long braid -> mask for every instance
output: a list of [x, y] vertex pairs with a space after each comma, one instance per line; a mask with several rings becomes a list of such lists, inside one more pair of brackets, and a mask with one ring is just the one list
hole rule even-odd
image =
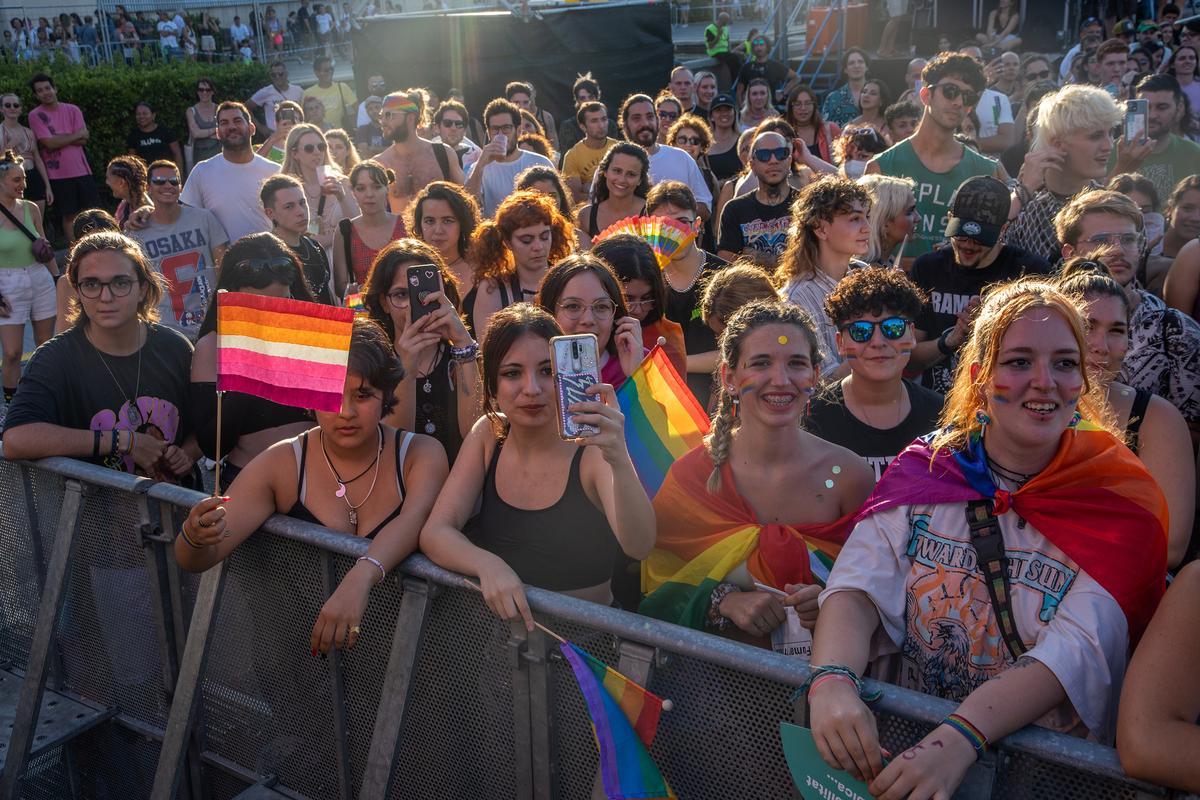
[[728, 459], [732, 440], [732, 433], [735, 426], [735, 422], [732, 411], [732, 401], [727, 392], [723, 390], [719, 392], [718, 407], [709, 433], [704, 440], [705, 448], [713, 462], [714, 468], [707, 482], [707, 490], [714, 495], [721, 491], [721, 468]]

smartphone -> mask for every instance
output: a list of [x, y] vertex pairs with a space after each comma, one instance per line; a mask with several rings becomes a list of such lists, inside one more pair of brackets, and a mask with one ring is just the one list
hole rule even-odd
[[1147, 135], [1148, 121], [1148, 99], [1135, 99], [1126, 101], [1126, 112], [1124, 128], [1124, 139], [1126, 143], [1141, 142]]
[[599, 432], [594, 426], [575, 423], [567, 410], [570, 405], [594, 399], [585, 392], [588, 387], [600, 382], [599, 368], [598, 339], [594, 334], [574, 334], [554, 337], [550, 339], [552, 367], [559, 424], [560, 438], [572, 440]]
[[442, 291], [442, 281], [440, 272], [437, 266], [432, 264], [420, 264], [407, 267], [406, 273], [409, 297], [410, 319], [414, 322], [438, 309], [439, 303], [427, 303], [426, 299], [430, 296]]

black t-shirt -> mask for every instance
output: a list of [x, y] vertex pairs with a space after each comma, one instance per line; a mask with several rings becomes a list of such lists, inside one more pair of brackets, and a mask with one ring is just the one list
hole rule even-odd
[[751, 192], [728, 201], [722, 211], [720, 223], [720, 239], [717, 250], [736, 253], [751, 252], [769, 253], [780, 257], [786, 247], [791, 218], [792, 203], [798, 193], [789, 188], [787, 199], [775, 205], [765, 205], [757, 199], [757, 192]]
[[355, 134], [355, 141], [357, 145], [380, 149], [384, 148], [387, 145], [379, 123], [369, 123], [357, 128]]
[[[916, 321], [916, 329], [924, 333], [927, 339], [936, 339], [944, 330], [955, 325], [958, 313], [987, 286], [1034, 274], [1050, 274], [1050, 265], [1044, 259], [1019, 248], [1004, 245], [994, 262], [984, 269], [967, 269], [956, 266], [952, 248], [948, 245], [917, 257], [911, 269], [911, 280], [928, 293], [930, 300]], [[945, 394], [951, 386], [956, 357], [951, 357], [931, 367], [923, 376], [924, 386]]]
[[900, 424], [890, 429], [878, 429], [868, 425], [854, 416], [846, 406], [841, 381], [813, 396], [804, 426], [812, 433], [827, 441], [846, 447], [866, 459], [873, 469], [877, 482], [889, 463], [915, 439], [936, 429], [943, 404], [943, 396], [905, 379], [904, 383], [911, 405], [911, 411]]
[[762, 63], [751, 60], [743, 65], [737, 77], [736, 83], [744, 89], [748, 88], [749, 82], [756, 78], [764, 78], [768, 81], [773, 92], [781, 87], [786, 80], [789, 68], [781, 62], [772, 59], [768, 59]]
[[317, 302], [329, 305], [335, 305], [330, 284], [330, 273], [329, 262], [326, 252], [318, 242], [306, 235], [301, 235], [299, 245], [291, 248], [303, 265], [306, 281]]
[[156, 160], [173, 160], [174, 156], [169, 144], [178, 142], [178, 137], [167, 127], [158, 123], [152, 131], [147, 132], [135, 127], [128, 136], [126, 142], [127, 147], [136, 151], [137, 155], [149, 165]]
[[[193, 347], [184, 334], [155, 323], [147, 323], [148, 335], [140, 352], [125, 356], [102, 355], [92, 345], [79, 325], [45, 342], [32, 356], [7, 415], [5, 430], [33, 423], [42, 422], [73, 429], [107, 431], [112, 429], [137, 431], [179, 445], [190, 432], [189, 393], [190, 369]], [[128, 472], [134, 472], [133, 458], [125, 455], [118, 466]], [[135, 398], [132, 408], [129, 399]]]
[[[699, 274], [691, 287], [682, 292], [677, 291], [667, 281], [667, 296], [665, 316], [682, 327], [684, 335], [686, 353], [691, 354], [710, 352], [717, 349], [716, 336], [700, 317], [700, 301], [705, 285], [713, 272], [726, 266], [728, 262], [713, 254], [704, 251], [704, 261]], [[686, 379], [689, 387], [702, 406], [707, 405], [712, 382], [711, 376], [698, 373], [688, 373]]]

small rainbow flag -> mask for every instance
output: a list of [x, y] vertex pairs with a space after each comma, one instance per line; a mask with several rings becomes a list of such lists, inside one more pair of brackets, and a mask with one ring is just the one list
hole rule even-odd
[[340, 410], [343, 395], [353, 317], [352, 309], [286, 299], [223, 291], [217, 293], [218, 315], [217, 391], [243, 391], [285, 405], [332, 412]]
[[671, 363], [661, 345], [654, 347], [615, 393], [625, 420], [626, 443], [640, 480], [648, 495], [653, 498], [662, 484], [668, 470], [674, 461], [701, 443], [709, 428], [709, 419]]
[[347, 295], [346, 300], [347, 307], [357, 314], [366, 314], [365, 304], [361, 293], [355, 292]]
[[570, 642], [562, 642], [560, 648], [576, 678], [590, 715], [599, 752], [600, 769], [605, 796], [610, 800], [676, 798], [647, 751], [653, 742], [663, 708], [662, 700]]

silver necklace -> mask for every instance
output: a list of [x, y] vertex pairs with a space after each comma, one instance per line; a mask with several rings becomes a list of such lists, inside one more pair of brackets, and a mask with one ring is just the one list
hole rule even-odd
[[702, 272], [705, 264], [707, 254], [703, 250], [698, 248], [699, 258], [699, 263], [687, 286], [680, 288], [675, 286], [668, 273], [664, 270], [663, 275], [669, 287], [678, 294], [685, 294], [694, 287]]
[[357, 510], [363, 506], [369, 499], [376, 485], [384, 442], [382, 425], [378, 429], [379, 444], [374, 461], [374, 470], [371, 484], [363, 499], [356, 505], [351, 503], [348, 494], [347, 484], [358, 479], [363, 473], [347, 482], [343, 482], [329, 457], [325, 447], [323, 431], [321, 435], [322, 450], [327, 466], [337, 482], [339, 489], [335, 492], [335, 496], [342, 498], [348, 508], [348, 519], [357, 534], [358, 516]]
[[[107, 363], [101, 350], [94, 343], [85, 326], [84, 331], [89, 343], [96, 352], [106, 370], [117, 387], [119, 392], [126, 400], [126, 418], [134, 431], [141, 427], [144, 420], [137, 405], [137, 399], [140, 388], [140, 376], [144, 343], [139, 343], [137, 368], [135, 389], [132, 398], [126, 393], [123, 387]], [[141, 325], [139, 321], [139, 341], [141, 337]]]

